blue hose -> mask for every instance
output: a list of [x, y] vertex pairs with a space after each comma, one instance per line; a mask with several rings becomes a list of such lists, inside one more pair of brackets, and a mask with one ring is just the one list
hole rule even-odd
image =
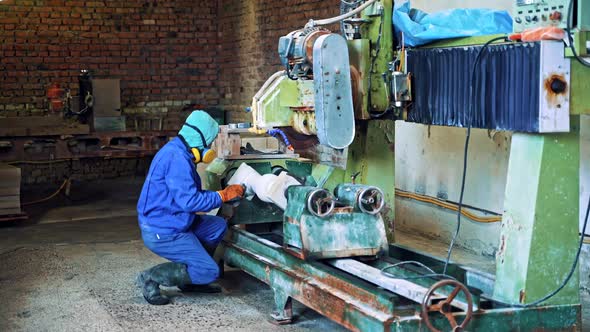
[[267, 131], [267, 134], [271, 136], [276, 137], [279, 135], [281, 136], [285, 144], [289, 150], [294, 151], [294, 149], [285, 133], [280, 129], [271, 129]]

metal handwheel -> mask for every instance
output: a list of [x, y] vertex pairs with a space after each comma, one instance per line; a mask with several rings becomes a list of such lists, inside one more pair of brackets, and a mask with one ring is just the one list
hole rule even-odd
[[[457, 281], [451, 279], [447, 279], [438, 282], [431, 286], [425, 296], [421, 306], [422, 310], [421, 315], [423, 320], [430, 331], [437, 332], [442, 332], [433, 326], [429, 316], [429, 312], [438, 312], [446, 317], [450, 324], [453, 332], [458, 332], [463, 331], [471, 319], [472, 318], [473, 302], [471, 294], [465, 285]], [[461, 324], [458, 324], [452, 310], [452, 302], [461, 291], [465, 294], [467, 309], [464, 313], [465, 317]], [[434, 304], [430, 303], [437, 290], [447, 286], [453, 286], [455, 287], [447, 298], [441, 300]]]

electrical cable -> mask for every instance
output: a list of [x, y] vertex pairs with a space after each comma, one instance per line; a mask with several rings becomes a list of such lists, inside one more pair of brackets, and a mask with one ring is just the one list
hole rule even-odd
[[470, 139], [472, 123], [470, 118], [473, 112], [475, 101], [475, 94], [474, 87], [476, 78], [475, 73], [484, 52], [491, 43], [498, 41], [507, 40], [506, 36], [494, 38], [486, 42], [479, 50], [472, 68], [470, 79], [470, 92], [469, 97], [470, 103], [467, 115], [467, 131], [465, 140], [463, 164], [463, 171], [461, 184], [460, 197], [457, 213], [457, 224], [456, 229], [449, 246], [442, 274], [446, 274], [451, 257], [453, 248], [461, 227], [461, 220], [465, 187], [468, 162], [468, 151]]
[[[575, 272], [579, 261], [584, 242], [585, 237], [580, 235], [580, 240], [575, 258], [570, 270], [560, 286], [553, 291], [549, 293], [543, 297], [537, 300], [527, 304], [512, 304], [492, 299], [489, 300], [499, 304], [511, 307], [519, 308], [523, 308], [532, 307], [546, 301], [555, 295], [565, 287]], [[590, 199], [589, 199], [586, 211], [584, 223], [582, 229], [586, 230], [588, 223], [590, 211]]]
[[[458, 212], [458, 205], [443, 201], [428, 196], [402, 191], [396, 188], [395, 195], [399, 197], [411, 199], [422, 202], [433, 204], [442, 208]], [[474, 214], [468, 211], [462, 209], [461, 211], [462, 215], [476, 222], [481, 223], [494, 223], [502, 221], [502, 216], [497, 214], [492, 217], [481, 217]], [[465, 204], [463, 207], [467, 207]], [[487, 210], [486, 213], [490, 213]]]
[[[511, 304], [496, 300], [490, 299], [493, 302], [515, 308], [526, 308], [536, 306], [546, 301], [554, 296], [565, 287], [573, 275], [578, 264], [584, 242], [584, 236], [581, 235], [580, 238], [578, 248], [571, 268], [563, 282], [554, 290], [541, 298], [527, 304]], [[472, 115], [475, 98], [474, 97], [475, 73], [480, 60], [483, 53], [491, 43], [501, 40], [506, 40], [506, 37], [497, 37], [487, 42], [479, 51], [474, 64], [471, 75], [470, 93], [471, 101], [468, 116]], [[471, 126], [471, 122], [468, 122], [468, 126], [465, 145], [463, 172], [459, 205], [458, 206], [460, 211], [462, 206], [464, 193], [467, 165], [467, 157]], [[457, 217], [457, 228], [450, 244], [442, 275], [445, 275], [450, 259], [455, 241], [460, 230], [461, 214], [459, 211]], [[586, 211], [585, 220], [582, 229], [585, 231], [587, 227], [590, 211], [590, 199], [589, 199]], [[570, 6], [573, 4], [570, 1]]]
[[573, 14], [573, 8], [574, 0], [570, 0], [568, 8], [568, 12], [566, 22], [566, 31], [569, 45], [575, 58], [578, 62], [584, 66], [589, 67], [590, 67], [590, 62], [586, 62], [582, 57], [580, 57], [575, 48], [575, 44], [571, 35], [571, 30], [573, 22], [572, 18]]
[[[456, 278], [446, 274], [437, 273], [433, 270], [424, 264], [420, 262], [416, 261], [403, 261], [398, 263], [386, 266], [381, 269], [381, 273], [386, 276], [393, 279], [408, 280], [428, 278], [445, 278], [449, 279], [456, 280]], [[407, 264], [412, 264], [420, 266], [426, 270], [431, 273], [418, 276], [397, 276], [387, 272], [387, 270], [404, 265], [409, 265]]]
[[325, 19], [317, 20], [318, 21], [311, 19], [306, 25], [306, 27], [312, 27], [332, 24], [337, 23], [345, 19], [353, 16], [361, 12], [366, 8], [376, 2], [376, 0], [369, 0], [352, 11], [351, 11], [341, 15], [334, 17]]
[[355, 6], [359, 4], [365, 0], [360, 0], [352, 1], [350, 2], [345, 0], [341, 0], [341, 3], [348, 6]]
[[64, 180], [64, 181], [60, 187], [54, 193], [47, 197], [37, 200], [29, 202], [23, 203], [22, 202], [21, 206], [28, 206], [44, 202], [49, 200], [57, 196], [66, 186], [70, 181], [69, 177], [68, 179]]

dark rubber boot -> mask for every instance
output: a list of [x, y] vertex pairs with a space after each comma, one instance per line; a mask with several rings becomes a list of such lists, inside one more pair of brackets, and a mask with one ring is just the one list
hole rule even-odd
[[149, 269], [138, 274], [136, 281], [139, 287], [141, 288], [144, 299], [149, 303], [153, 305], [165, 305], [169, 303], [169, 299], [165, 296], [161, 295], [159, 285], [155, 282], [149, 279]]
[[143, 272], [137, 277], [141, 285], [143, 295], [147, 302], [154, 305], [163, 305], [169, 303], [169, 299], [166, 297], [160, 294], [159, 285], [167, 286], [171, 287], [175, 286], [179, 287], [183, 287], [191, 282], [189, 275], [184, 264], [171, 262], [157, 265]]
[[210, 283], [212, 284], [200, 285], [193, 284], [189, 284], [182, 286], [178, 288], [183, 292], [205, 293], [221, 293], [222, 289], [220, 285], [216, 283]]
[[[206, 293], [221, 293], [222, 289], [220, 285], [216, 283], [210, 283], [212, 284], [201, 285], [191, 284], [187, 284], [183, 286], [179, 286], [179, 289], [183, 292]], [[205, 246], [206, 251], [212, 259], [217, 247], [213, 247]]]

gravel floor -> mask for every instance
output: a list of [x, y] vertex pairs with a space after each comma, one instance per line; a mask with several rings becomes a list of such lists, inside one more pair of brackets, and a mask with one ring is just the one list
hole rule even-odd
[[[8, 248], [0, 248], [0, 331], [158, 331], [167, 330], [192, 331], [344, 331], [339, 326], [314, 312], [299, 305], [295, 305], [296, 322], [289, 326], [278, 327], [270, 323], [268, 315], [272, 307], [272, 292], [267, 286], [239, 271], [228, 272], [222, 282], [224, 293], [211, 295], [184, 295], [175, 288], [164, 290], [173, 298], [171, 306], [153, 306], [146, 304], [134, 282], [137, 272], [160, 262], [160, 258], [151, 254], [138, 239], [124, 240], [122, 234], [118, 234], [117, 242], [111, 243], [105, 241], [80, 243], [81, 239], [92, 237], [87, 232], [96, 232], [94, 238], [102, 238], [99, 226], [108, 227], [108, 223], [87, 223], [86, 234], [78, 234], [70, 229], [81, 230], [84, 222], [71, 227], [61, 226], [61, 232], [57, 239], [49, 231], [35, 235], [41, 243], [47, 238], [60, 243]], [[0, 241], [14, 229], [0, 229]], [[69, 229], [71, 240], [64, 242], [64, 228]], [[127, 236], [136, 237], [135, 231]]]
[[[163, 261], [146, 249], [140, 240], [135, 217], [15, 227], [0, 228], [0, 331], [160, 331], [164, 330], [191, 331], [345, 331], [341, 327], [311, 310], [294, 303], [295, 323], [288, 326], [276, 326], [270, 323], [269, 318], [273, 303], [272, 292], [266, 285], [240, 271], [227, 272], [222, 283], [225, 293], [210, 295], [183, 294], [174, 288], [164, 290], [172, 299], [172, 304], [165, 306], [151, 306], [145, 302], [134, 282], [137, 272]], [[584, 323], [588, 322], [590, 294], [585, 287], [582, 293]], [[588, 268], [582, 264], [581, 274], [583, 282], [587, 280]], [[589, 261], [584, 256], [583, 263]]]

